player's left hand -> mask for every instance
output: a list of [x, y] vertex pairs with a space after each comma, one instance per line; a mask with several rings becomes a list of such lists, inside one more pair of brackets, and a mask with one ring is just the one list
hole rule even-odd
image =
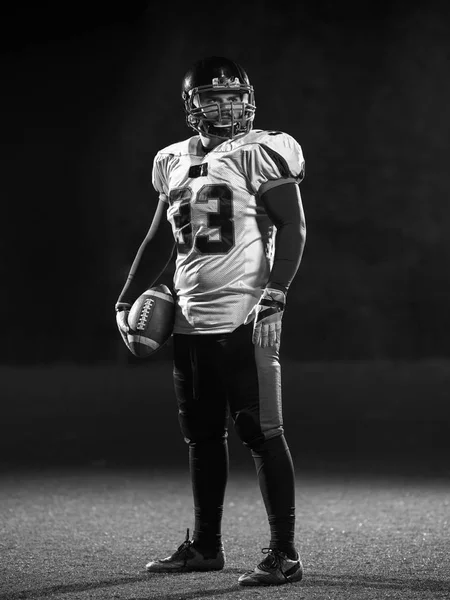
[[266, 288], [263, 293], [259, 301], [250, 312], [245, 321], [245, 325], [254, 320], [253, 337], [253, 343], [258, 346], [265, 347], [280, 345], [282, 322], [282, 318], [286, 301], [286, 294], [279, 290], [271, 288]]

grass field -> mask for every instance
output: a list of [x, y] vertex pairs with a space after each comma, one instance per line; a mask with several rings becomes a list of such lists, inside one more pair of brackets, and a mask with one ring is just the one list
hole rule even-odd
[[305, 576], [302, 582], [274, 588], [242, 588], [236, 583], [240, 573], [253, 567], [263, 557], [259, 550], [268, 543], [268, 531], [263, 507], [252, 471], [231, 472], [227, 490], [223, 528], [227, 564], [221, 573], [148, 575], [143, 568], [149, 559], [168, 555], [183, 541], [187, 528], [193, 526], [191, 493], [187, 473], [167, 470], [91, 468], [4, 471], [0, 480], [0, 545], [1, 551], [0, 600], [18, 600], [49, 598], [64, 600], [80, 599], [167, 600], [310, 599], [384, 600], [390, 598], [433, 600], [450, 597], [449, 519], [450, 485], [447, 478], [365, 477], [350, 474], [297, 473], [297, 541], [304, 562]]

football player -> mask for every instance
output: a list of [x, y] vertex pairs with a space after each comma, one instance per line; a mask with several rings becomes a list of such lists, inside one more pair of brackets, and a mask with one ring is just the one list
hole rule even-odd
[[160, 150], [154, 158], [152, 180], [160, 199], [150, 229], [138, 252], [116, 306], [117, 325], [125, 341], [128, 328], [127, 315], [131, 305], [144, 290], [156, 283], [176, 248], [176, 263], [173, 286], [177, 306], [173, 340], [174, 379], [181, 431], [189, 449], [189, 462], [194, 502], [194, 530], [170, 557], [149, 562], [145, 569], [153, 573], [223, 569], [225, 558], [221, 528], [225, 489], [228, 475], [227, 423], [229, 414], [242, 442], [252, 453], [270, 530], [270, 543], [261, 551], [266, 555], [255, 569], [240, 576], [240, 585], [268, 585], [299, 581], [302, 577], [302, 564], [295, 543], [295, 486], [293, 463], [283, 430], [279, 351], [282, 322], [288, 290], [300, 264], [305, 241], [305, 221], [299, 186], [306, 171], [301, 147], [288, 133], [252, 129], [256, 110], [254, 90], [242, 66], [224, 57], [208, 57], [196, 62], [183, 78], [182, 95], [187, 122], [196, 135]]

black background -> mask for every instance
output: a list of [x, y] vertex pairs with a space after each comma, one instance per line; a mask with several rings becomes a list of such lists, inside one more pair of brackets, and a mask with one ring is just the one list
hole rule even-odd
[[180, 96], [181, 78], [198, 56], [226, 55], [242, 63], [255, 87], [257, 108], [255, 127], [285, 130], [301, 143], [306, 159], [306, 178], [301, 187], [309, 232], [302, 266], [290, 290], [283, 345], [284, 354], [300, 360], [413, 359], [449, 356], [450, 263], [448, 146], [450, 137], [450, 19], [445, 3], [376, 2], [355, 6], [351, 2], [318, 2], [287, 3], [248, 2], [238, 7], [186, 4], [178, 7], [147, 3], [10, 6], [2, 18], [2, 75], [1, 198], [7, 218], [2, 219], [3, 282], [6, 298], [0, 360], [10, 364], [117, 361], [126, 350], [116, 332], [113, 307], [136, 251], [150, 223], [158, 199], [150, 183], [152, 158], [161, 147], [192, 135], [184, 121]]
[[[184, 120], [180, 92], [183, 74], [200, 56], [225, 55], [243, 64], [256, 91], [256, 128], [287, 131], [301, 144], [306, 160], [306, 178], [301, 186], [308, 232], [303, 262], [290, 290], [282, 328], [283, 402], [287, 438], [297, 466], [315, 465], [323, 452], [332, 463], [340, 453], [353, 462], [368, 456], [387, 470], [403, 456], [412, 471], [448, 468], [450, 372], [449, 198], [450, 80], [450, 13], [445, 2], [320, 2], [247, 2], [241, 5], [187, 3], [180, 6], [148, 2], [9, 5], [1, 13], [1, 189], [2, 319], [0, 353], [0, 463], [144, 461], [153, 464], [186, 461], [186, 448], [178, 428], [171, 378], [171, 343], [147, 362], [132, 357], [116, 330], [114, 306], [137, 250], [151, 222], [158, 198], [150, 183], [153, 157], [160, 148], [192, 135]], [[235, 462], [247, 465], [251, 459], [232, 434]]]

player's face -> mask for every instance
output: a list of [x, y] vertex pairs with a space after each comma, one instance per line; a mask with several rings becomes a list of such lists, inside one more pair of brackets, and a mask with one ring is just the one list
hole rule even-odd
[[[200, 94], [194, 99], [194, 105], [201, 109], [205, 119], [209, 124], [209, 136], [204, 136], [201, 134], [203, 146], [211, 148], [224, 141], [222, 136], [227, 136], [228, 132], [231, 132], [232, 122], [243, 118], [244, 105], [243, 102], [248, 102], [248, 94], [243, 94], [238, 92], [226, 91], [208, 91]], [[218, 137], [213, 134], [216, 132]]]
[[247, 102], [247, 94], [243, 94], [232, 92], [214, 91], [210, 91], [199, 94], [199, 97], [195, 103], [198, 107], [202, 107], [206, 119], [213, 122], [214, 127], [226, 127], [230, 125], [232, 120], [232, 113], [235, 120], [242, 118], [243, 109], [242, 102]]

